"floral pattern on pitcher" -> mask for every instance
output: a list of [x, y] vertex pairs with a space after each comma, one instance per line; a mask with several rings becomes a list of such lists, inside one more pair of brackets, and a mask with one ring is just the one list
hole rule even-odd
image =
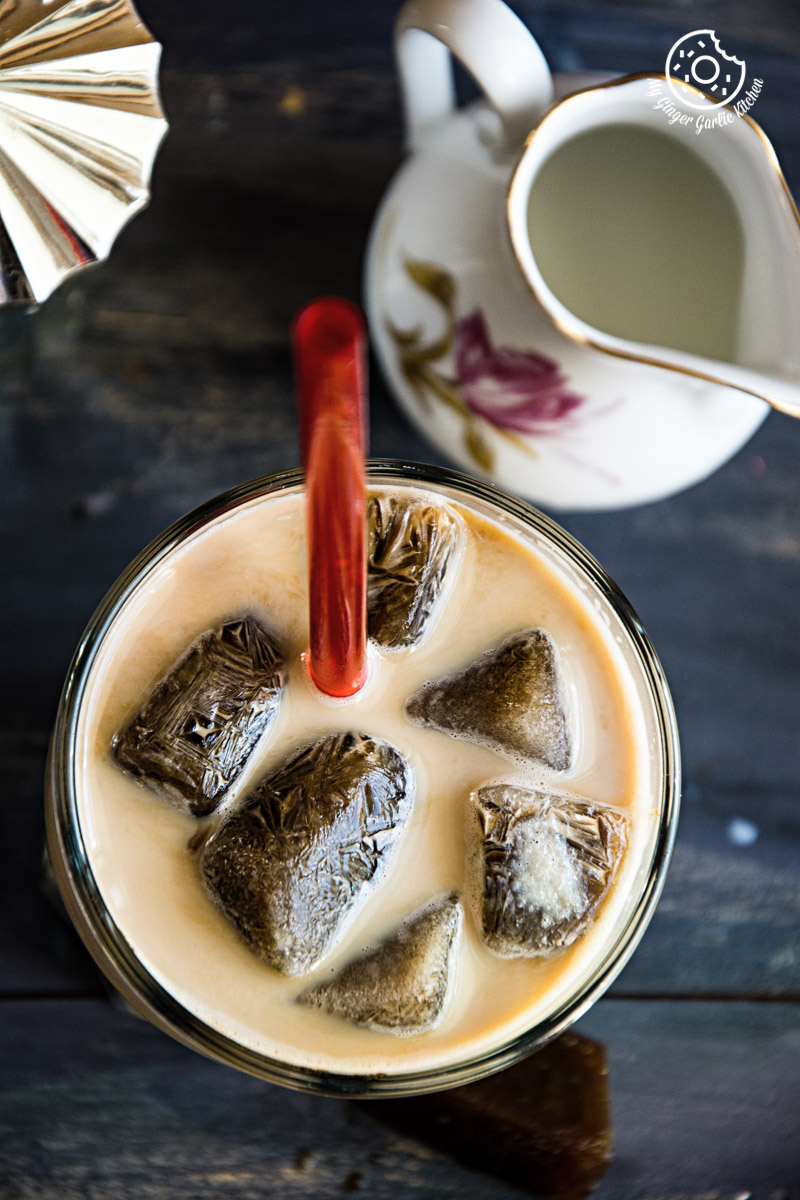
[[[576, 412], [587, 399], [570, 389], [557, 361], [535, 352], [493, 345], [484, 315], [479, 308], [459, 320], [456, 310], [456, 283], [451, 273], [436, 264], [410, 259], [403, 264], [410, 279], [439, 305], [447, 319], [442, 336], [426, 343], [422, 329], [401, 330], [389, 321], [387, 326], [394, 341], [402, 374], [426, 409], [436, 402], [444, 404], [461, 417], [464, 425], [464, 443], [471, 460], [484, 471], [493, 471], [494, 453], [485, 433], [485, 424], [534, 458], [537, 452], [527, 439], [531, 437], [555, 436], [576, 425]], [[454, 374], [443, 371], [437, 364], [452, 352], [454, 359]]]

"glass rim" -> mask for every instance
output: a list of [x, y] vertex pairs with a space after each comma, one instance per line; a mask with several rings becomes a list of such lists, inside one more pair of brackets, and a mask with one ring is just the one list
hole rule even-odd
[[301, 486], [305, 479], [300, 468], [268, 474], [228, 489], [177, 520], [146, 546], [109, 589], [85, 629], [68, 670], [51, 738], [46, 784], [47, 833], [50, 858], [69, 913], [94, 960], [139, 1013], [183, 1043], [204, 1054], [262, 1079], [303, 1091], [339, 1097], [401, 1097], [445, 1089], [481, 1078], [516, 1062], [555, 1037], [577, 1020], [613, 982], [641, 940], [662, 891], [675, 840], [680, 798], [680, 753], [674, 708], [660, 661], [634, 610], [612, 578], [577, 540], [548, 516], [493, 485], [449, 469], [401, 460], [375, 459], [367, 461], [367, 481], [442, 486], [494, 506], [545, 537], [599, 590], [620, 621], [642, 670], [657, 721], [662, 788], [658, 826], [641, 896], [617, 935], [583, 985], [546, 1017], [491, 1051], [446, 1065], [392, 1074], [346, 1074], [295, 1065], [243, 1046], [207, 1023], [174, 998], [146, 969], [106, 907], [84, 843], [77, 803], [75, 742], [79, 712], [92, 667], [110, 625], [135, 588], [164, 558], [206, 524], [247, 502]]

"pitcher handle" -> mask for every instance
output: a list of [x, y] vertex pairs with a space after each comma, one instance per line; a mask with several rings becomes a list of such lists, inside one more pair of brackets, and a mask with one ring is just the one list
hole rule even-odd
[[553, 99], [552, 77], [542, 51], [522, 21], [500, 0], [409, 0], [400, 11], [395, 28], [395, 44], [404, 102], [408, 145], [414, 149], [432, 127], [454, 110], [456, 104], [450, 53], [459, 59], [473, 76], [498, 115], [502, 125], [504, 147], [519, 146]]

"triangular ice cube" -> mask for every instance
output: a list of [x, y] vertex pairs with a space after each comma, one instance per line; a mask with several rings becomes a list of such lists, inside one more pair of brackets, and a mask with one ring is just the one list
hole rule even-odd
[[277, 715], [284, 681], [284, 662], [277, 641], [255, 618], [248, 616], [225, 622], [216, 629], [207, 631], [194, 643], [152, 693], [128, 727], [114, 738], [112, 749], [118, 763], [175, 804], [198, 817], [207, 816], [219, 806], [228, 788], [240, 773], [255, 746]]
[[440, 603], [447, 575], [454, 570], [464, 535], [464, 524], [454, 511], [445, 505], [384, 494], [370, 497], [368, 508], [368, 635], [384, 647], [397, 649], [417, 644], [425, 635]]
[[455, 737], [480, 743], [507, 756], [540, 763], [553, 770], [564, 771], [571, 765], [571, 744], [555, 648], [548, 634], [540, 629], [528, 629], [515, 634], [458, 674], [426, 685], [408, 700], [406, 711], [414, 722], [441, 730]]
[[289, 977], [305, 973], [328, 953], [352, 920], [366, 884], [376, 880], [386, 865], [412, 807], [414, 787], [411, 769], [396, 749], [387, 743], [356, 732], [329, 736], [297, 753], [253, 792], [207, 842], [200, 860], [203, 877], [211, 895], [258, 956]]
[[310, 987], [298, 997], [301, 1003], [315, 1006], [371, 1029], [407, 1035], [428, 1031], [438, 1023], [443, 1014], [451, 980], [453, 951], [461, 923], [461, 911], [456, 895], [447, 895], [418, 911], [374, 949], [345, 966], [332, 980]]
[[563, 949], [584, 932], [607, 893], [624, 853], [627, 837], [627, 819], [619, 812], [573, 796], [499, 784], [480, 789], [475, 800], [481, 833], [480, 874], [480, 920], [483, 938], [489, 948], [502, 957], [535, 957]]

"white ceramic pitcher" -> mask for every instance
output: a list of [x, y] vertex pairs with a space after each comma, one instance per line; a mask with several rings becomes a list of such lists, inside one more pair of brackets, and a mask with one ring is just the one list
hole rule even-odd
[[[609, 80], [575, 75], [551, 78], [541, 51], [521, 21], [499, 0], [409, 0], [397, 22], [397, 50], [411, 153], [380, 204], [366, 263], [366, 302], [374, 345], [388, 380], [405, 411], [429, 439], [461, 465], [548, 507], [590, 509], [619, 507], [664, 497], [707, 476], [740, 448], [773, 407], [800, 416], [800, 220], [768, 139], [751, 119], [738, 117], [697, 137], [695, 121], [670, 123], [652, 98], [664, 76], [638, 75]], [[743, 266], [735, 360], [731, 363], [610, 335], [578, 318], [549, 290], [531, 249], [526, 218], [529, 196], [540, 169], [558, 147], [588, 130], [616, 124], [633, 125], [681, 140], [706, 161], [732, 197], [744, 231]], [[454, 103], [450, 52], [466, 66], [482, 89], [485, 98], [459, 111]], [[713, 104], [696, 93], [693, 106]]]

